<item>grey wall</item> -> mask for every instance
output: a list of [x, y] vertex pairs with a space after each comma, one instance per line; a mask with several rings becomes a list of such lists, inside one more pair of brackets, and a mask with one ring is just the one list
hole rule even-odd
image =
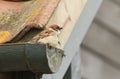
[[104, 0], [102, 5], [99, 10], [92, 24], [85, 37], [81, 46], [81, 58], [82, 58], [81, 62], [82, 68], [81, 66], [82, 79], [120, 79], [120, 0]]

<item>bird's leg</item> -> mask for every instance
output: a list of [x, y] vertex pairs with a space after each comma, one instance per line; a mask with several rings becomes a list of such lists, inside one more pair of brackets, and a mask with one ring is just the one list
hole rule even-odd
[[48, 48], [51, 49], [52, 48], [50, 44], [48, 42], [47, 44]]

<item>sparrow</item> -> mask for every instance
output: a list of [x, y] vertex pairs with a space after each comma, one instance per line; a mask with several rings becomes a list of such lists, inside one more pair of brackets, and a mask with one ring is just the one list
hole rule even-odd
[[50, 45], [51, 46], [57, 47], [55, 46], [60, 45], [61, 45], [60, 41], [59, 37], [60, 39], [60, 33], [62, 29], [63, 28], [55, 24], [54, 24], [52, 25], [48, 28], [44, 30], [30, 40], [29, 42], [34, 42], [32, 43], [38, 42]]

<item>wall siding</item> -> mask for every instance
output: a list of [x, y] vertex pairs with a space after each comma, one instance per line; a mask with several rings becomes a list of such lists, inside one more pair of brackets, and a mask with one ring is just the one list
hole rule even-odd
[[82, 79], [120, 79], [120, 0], [103, 0], [103, 2], [95, 18], [82, 43], [81, 48], [81, 66], [82, 64], [81, 69]]

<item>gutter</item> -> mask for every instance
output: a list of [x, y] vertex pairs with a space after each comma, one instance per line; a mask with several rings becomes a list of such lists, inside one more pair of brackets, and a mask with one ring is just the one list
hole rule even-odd
[[1, 72], [18, 71], [30, 71], [34, 72], [49, 73], [57, 72], [61, 64], [63, 57], [63, 50], [50, 46], [46, 44], [38, 43], [30, 44], [32, 43], [12, 43], [8, 44], [4, 44], [0, 45], [0, 70]]

